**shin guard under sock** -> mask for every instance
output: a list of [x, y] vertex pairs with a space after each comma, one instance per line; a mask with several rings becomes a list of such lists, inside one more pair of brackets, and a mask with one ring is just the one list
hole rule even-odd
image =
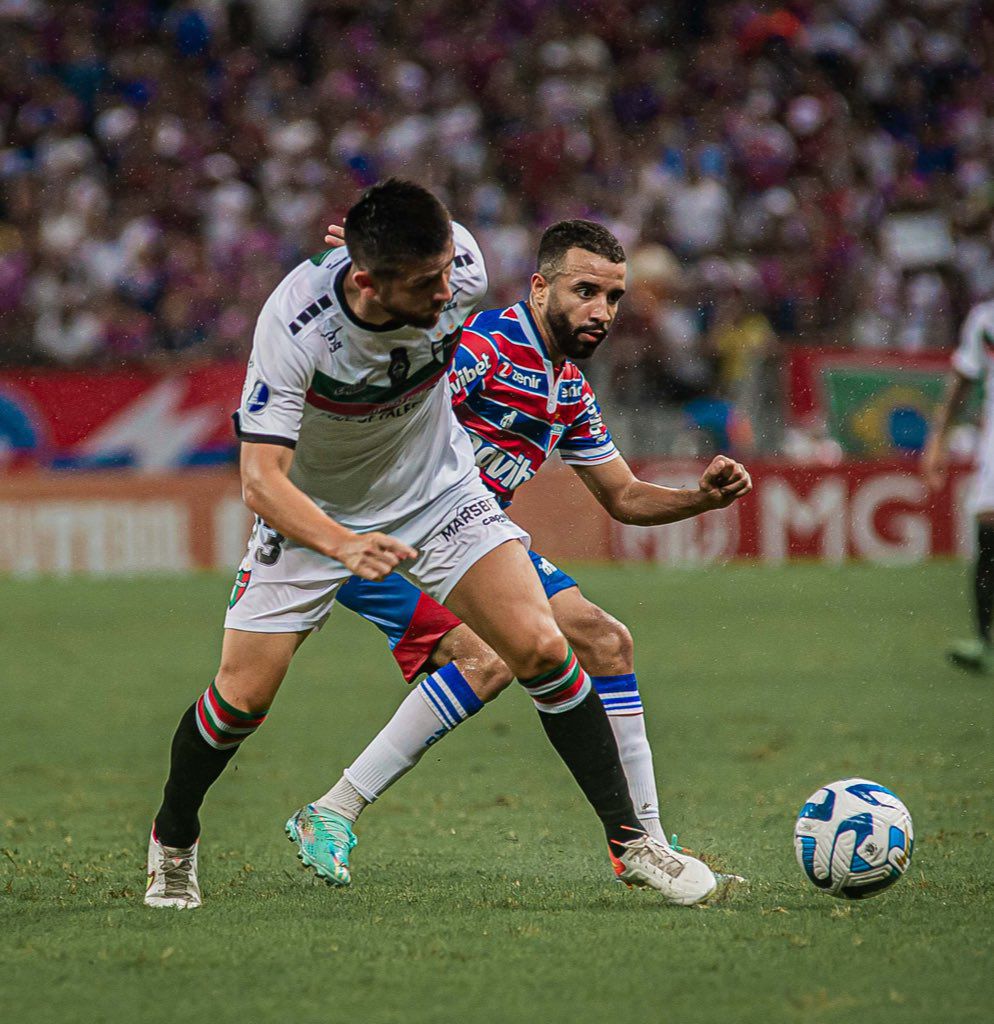
[[203, 696], [184, 713], [174, 735], [171, 748], [170, 771], [164, 789], [163, 802], [154, 820], [155, 837], [164, 845], [183, 848], [191, 846], [200, 835], [199, 810], [209, 788], [221, 774], [243, 740], [262, 724], [267, 715], [242, 712], [223, 701], [213, 682]]

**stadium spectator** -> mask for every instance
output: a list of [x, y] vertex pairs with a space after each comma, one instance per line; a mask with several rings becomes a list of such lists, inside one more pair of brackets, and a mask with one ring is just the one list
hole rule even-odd
[[[476, 227], [489, 256], [493, 299], [518, 297], [536, 230], [563, 216], [604, 220], [631, 250], [663, 245], [679, 259], [679, 286], [666, 289], [671, 307], [645, 319], [656, 323], [613, 364], [612, 379], [631, 379], [637, 367], [657, 367], [636, 389], [619, 388], [609, 401], [684, 401], [685, 391], [709, 386], [705, 336], [715, 301], [707, 270], [717, 256], [747, 273], [752, 304], [781, 340], [916, 350], [950, 345], [949, 327], [969, 304], [993, 293], [994, 14], [981, 0], [799, 0], [781, 5], [750, 0], [681, 6], [649, 0], [584, 0], [581, 6], [561, 0], [482, 0], [470, 8], [453, 0], [426, 0], [416, 6], [347, 0], [117, 0], [101, 5], [65, 5], [43, 0], [1, 0], [0, 86], [0, 362], [97, 363], [245, 356], [259, 305], [284, 270], [319, 247], [324, 224], [340, 215], [358, 189], [392, 172], [420, 178], [442, 194], [456, 215]], [[936, 229], [949, 240], [942, 252], [915, 251]], [[929, 232], [894, 219], [911, 212], [931, 218]]]

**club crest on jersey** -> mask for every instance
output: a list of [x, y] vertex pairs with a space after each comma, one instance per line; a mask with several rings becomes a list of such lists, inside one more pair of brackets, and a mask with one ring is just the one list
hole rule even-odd
[[410, 358], [406, 349], [402, 347], [398, 347], [390, 351], [391, 361], [387, 373], [392, 385], [399, 386], [405, 382], [410, 372]]
[[245, 407], [248, 412], [255, 413], [262, 411], [266, 406], [270, 399], [270, 390], [268, 385], [264, 382], [260, 380], [254, 384], [245, 401]]
[[431, 339], [431, 349], [433, 361], [447, 365], [462, 333], [462, 325], [460, 324], [451, 332]]
[[550, 426], [547, 451], [550, 455], [557, 445], [565, 432], [565, 425], [561, 423], [555, 423]]
[[250, 582], [252, 571], [248, 570], [239, 569], [229, 597], [228, 607], [233, 608], [243, 596]]

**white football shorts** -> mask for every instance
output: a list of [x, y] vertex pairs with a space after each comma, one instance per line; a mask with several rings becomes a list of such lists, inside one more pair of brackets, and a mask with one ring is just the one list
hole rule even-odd
[[[297, 632], [321, 628], [331, 611], [337, 590], [352, 574], [343, 564], [285, 538], [257, 520], [234, 582], [225, 619], [225, 628], [268, 633]], [[413, 562], [398, 569], [423, 591], [442, 604], [467, 570], [487, 553], [509, 540], [518, 540], [528, 548], [531, 538], [504, 513], [491, 493], [477, 479], [455, 490], [440, 511], [438, 503], [405, 521], [384, 526], [379, 529], [416, 548], [420, 554]]]

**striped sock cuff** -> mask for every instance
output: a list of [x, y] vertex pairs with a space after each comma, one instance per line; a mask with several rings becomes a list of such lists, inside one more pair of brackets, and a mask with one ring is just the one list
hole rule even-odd
[[240, 710], [227, 703], [220, 695], [213, 681], [196, 703], [196, 723], [202, 737], [209, 745], [219, 750], [231, 749], [239, 744], [256, 730], [264, 721], [268, 712], [253, 713]]
[[630, 715], [643, 713], [643, 707], [635, 674], [623, 674], [625, 675], [591, 677], [592, 683], [609, 715]]
[[535, 678], [519, 680], [541, 712], [555, 714], [569, 711], [583, 701], [591, 690], [591, 680], [578, 661], [571, 648], [567, 648], [567, 658], [554, 669]]
[[473, 690], [454, 662], [450, 663], [423, 679], [417, 689], [428, 706], [447, 730], [451, 730], [463, 721], [483, 708], [483, 703]]

